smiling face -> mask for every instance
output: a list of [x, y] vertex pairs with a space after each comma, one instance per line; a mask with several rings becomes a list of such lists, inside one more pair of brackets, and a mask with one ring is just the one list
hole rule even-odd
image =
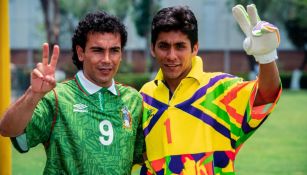
[[85, 77], [93, 83], [99, 86], [103, 87], [107, 87], [111, 86], [113, 77], [114, 77], [119, 67], [122, 55], [121, 39], [119, 34], [107, 33], [88, 33], [87, 40], [84, 51], [80, 46], [77, 46], [77, 51], [79, 60], [83, 63], [83, 70]]
[[192, 67], [192, 57], [197, 55], [198, 49], [198, 42], [191, 49], [191, 43], [187, 36], [183, 33], [179, 31], [171, 31], [169, 32], [163, 32], [159, 33], [155, 45], [152, 45], [151, 50], [152, 55], [156, 58], [159, 65], [163, 73], [164, 78], [171, 87], [173, 84], [175, 89], [184, 77], [185, 78], [190, 71]]

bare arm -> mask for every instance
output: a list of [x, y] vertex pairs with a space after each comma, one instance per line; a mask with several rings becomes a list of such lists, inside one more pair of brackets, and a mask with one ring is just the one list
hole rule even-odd
[[278, 59], [277, 52], [276, 48], [278, 47], [280, 42], [280, 38], [279, 31], [277, 27], [267, 22], [261, 20], [259, 16], [255, 4], [247, 5], [246, 11], [242, 5], [237, 5], [232, 9], [233, 15], [236, 20], [244, 33], [246, 37], [243, 43], [243, 47], [248, 55], [253, 55], [258, 63], [260, 68], [258, 78], [258, 89], [255, 101], [253, 106], [257, 106], [273, 102], [278, 94], [280, 86], [279, 74], [275, 60]]
[[12, 104], [9, 108], [4, 114], [0, 122], [0, 134], [4, 136], [13, 137], [22, 134], [28, 123], [31, 119], [35, 108], [38, 103], [43, 97], [43, 96], [54, 88], [56, 84], [55, 78], [55, 70], [59, 54], [59, 49], [58, 45], [54, 46], [53, 53], [51, 58], [50, 63], [48, 63], [49, 57], [49, 47], [46, 42], [43, 46], [43, 55], [42, 62], [37, 64], [36, 68], [32, 71], [31, 76], [31, 84], [23, 96], [18, 99], [16, 103]]
[[280, 82], [278, 69], [275, 61], [267, 64], [259, 64], [258, 86], [258, 90], [254, 104], [256, 106], [257, 106], [273, 102], [278, 94], [280, 87]]

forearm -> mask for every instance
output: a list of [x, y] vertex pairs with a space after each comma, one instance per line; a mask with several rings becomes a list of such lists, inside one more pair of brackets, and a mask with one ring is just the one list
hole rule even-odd
[[45, 94], [37, 93], [33, 92], [31, 87], [30, 86], [22, 97], [21, 97], [12, 105], [9, 108], [5, 113], [0, 122], [0, 134], [4, 136], [11, 137], [17, 136], [21, 134], [22, 134], [28, 123], [31, 119], [35, 108], [38, 103], [40, 100], [44, 95]]
[[265, 104], [273, 102], [278, 94], [280, 87], [280, 79], [278, 69], [275, 61], [272, 62], [267, 64], [260, 64], [259, 66], [258, 85], [258, 89], [254, 105], [256, 106]]

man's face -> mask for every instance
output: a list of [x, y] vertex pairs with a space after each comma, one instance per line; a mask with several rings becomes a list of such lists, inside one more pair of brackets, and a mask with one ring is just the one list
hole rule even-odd
[[109, 87], [112, 83], [112, 79], [115, 75], [117, 71], [120, 64], [122, 54], [121, 41], [120, 34], [106, 33], [101, 33], [95, 32], [97, 33], [88, 33], [86, 45], [84, 50], [78, 45], [77, 48], [78, 56], [79, 60], [83, 62], [83, 70], [85, 77], [95, 84], [102, 87]]
[[193, 46], [193, 52], [192, 50], [190, 41], [187, 36], [183, 33], [179, 31], [172, 31], [168, 32], [162, 32], [158, 35], [156, 43], [151, 48], [152, 55], [156, 58], [159, 65], [163, 73], [164, 79], [168, 82], [180, 82], [183, 78], [187, 76], [187, 75], [191, 69], [192, 65], [192, 57], [197, 55], [198, 49], [198, 43]]

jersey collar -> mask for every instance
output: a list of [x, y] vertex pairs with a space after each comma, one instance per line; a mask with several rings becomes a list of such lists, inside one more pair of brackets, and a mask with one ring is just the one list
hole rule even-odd
[[[82, 70], [79, 70], [77, 74], [76, 75], [77, 82], [79, 83], [81, 87], [87, 94], [91, 95], [97, 92], [103, 88], [93, 83], [86, 78]], [[115, 85], [115, 82], [113, 78], [112, 80], [112, 85], [106, 89], [112, 93], [112, 94], [117, 95], [118, 95]]]
[[[189, 78], [193, 78], [199, 81], [200, 82], [202, 74], [203, 74], [203, 65], [202, 58], [198, 56], [196, 56], [192, 58], [192, 68], [191, 70], [186, 77], [186, 78], [188, 77]], [[163, 74], [160, 68], [155, 78], [155, 80], [161, 80], [165, 79], [163, 78]]]

